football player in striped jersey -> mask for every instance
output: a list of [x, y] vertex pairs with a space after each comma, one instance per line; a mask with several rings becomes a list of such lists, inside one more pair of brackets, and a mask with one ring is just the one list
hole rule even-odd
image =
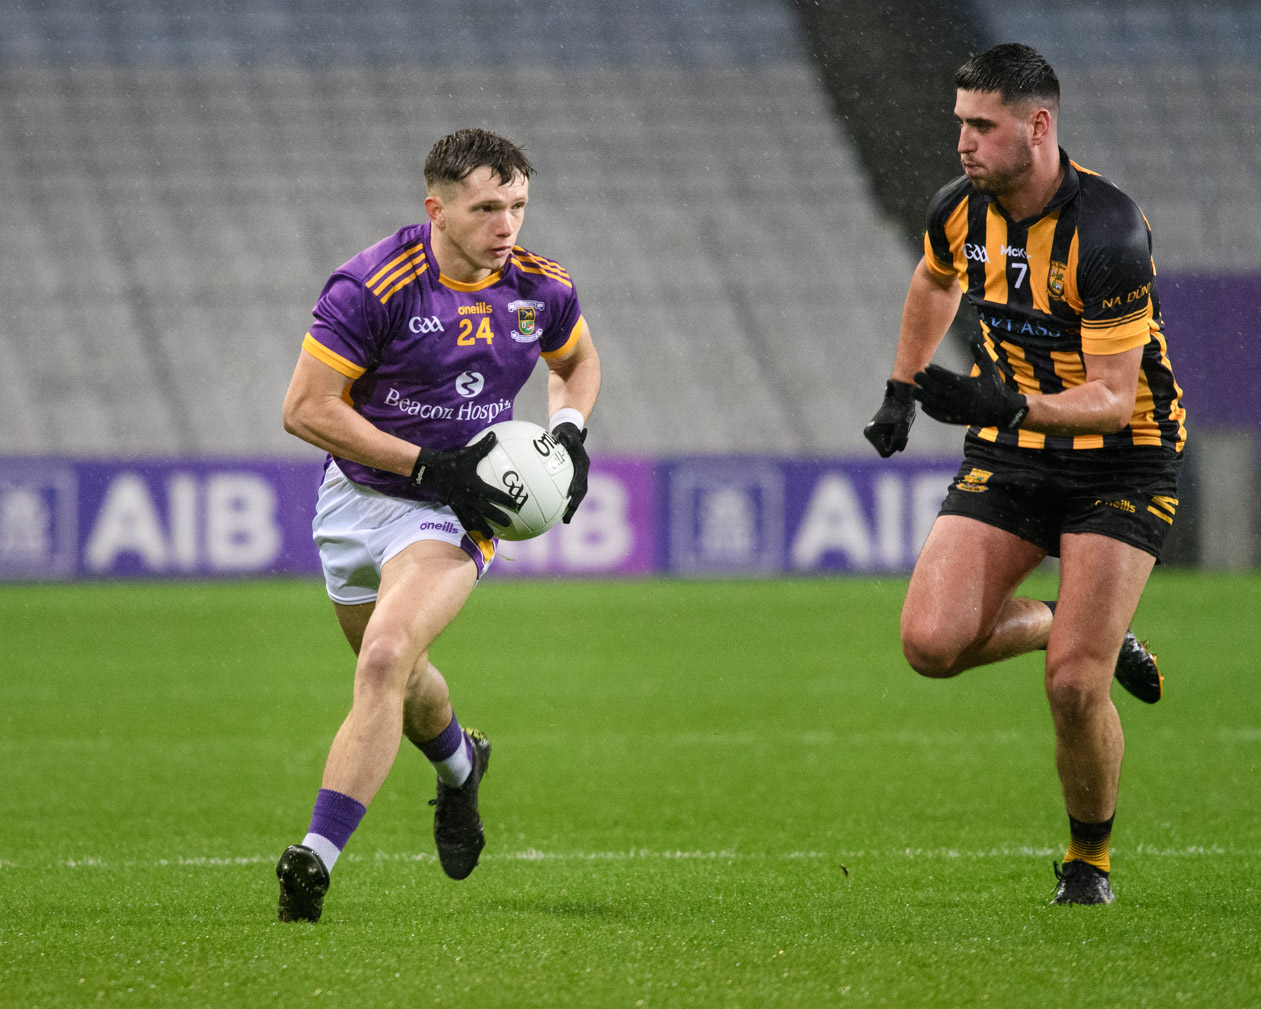
[[[883, 457], [904, 448], [917, 403], [937, 421], [965, 426], [964, 459], [914, 569], [901, 618], [902, 649], [914, 670], [928, 677], [945, 677], [1036, 649], [1046, 650], [1045, 683], [1056, 737], [1056, 763], [1069, 818], [1070, 840], [1054, 903], [1111, 903], [1109, 845], [1123, 749], [1122, 727], [1108, 690], [1113, 677], [1148, 703], [1159, 699], [1163, 684], [1153, 656], [1128, 628], [1178, 507], [1176, 478], [1186, 438], [1185, 419], [1159, 306], [1148, 223], [1136, 203], [1104, 178], [1074, 162], [1058, 145], [1059, 84], [1053, 69], [1032, 48], [1015, 43], [997, 46], [969, 60], [955, 75], [961, 175], [940, 190], [929, 205], [923, 256], [912, 275], [886, 398], [865, 433]], [[964, 295], [979, 315], [981, 335], [972, 348], [976, 364], [966, 376], [931, 363]], [[1050, 603], [1016, 596], [1018, 586], [1048, 554], [1060, 558], [1059, 599]]]

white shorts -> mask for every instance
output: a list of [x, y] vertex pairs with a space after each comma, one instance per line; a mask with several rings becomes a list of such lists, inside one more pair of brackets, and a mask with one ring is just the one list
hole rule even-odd
[[495, 541], [475, 540], [463, 528], [449, 507], [430, 502], [418, 502], [389, 496], [357, 484], [345, 477], [334, 461], [330, 463], [318, 493], [316, 514], [312, 524], [313, 538], [317, 544], [330, 598], [341, 605], [356, 605], [376, 601], [383, 565], [411, 544], [424, 540], [439, 540], [462, 548], [475, 563], [479, 580], [494, 558]]

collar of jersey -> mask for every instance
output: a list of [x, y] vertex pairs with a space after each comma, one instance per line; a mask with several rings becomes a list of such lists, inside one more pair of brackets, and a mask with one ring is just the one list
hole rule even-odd
[[438, 279], [441, 284], [453, 290], [464, 292], [472, 292], [481, 290], [493, 285], [503, 278], [503, 269], [493, 273], [481, 281], [473, 283], [465, 283], [450, 279], [438, 272]]

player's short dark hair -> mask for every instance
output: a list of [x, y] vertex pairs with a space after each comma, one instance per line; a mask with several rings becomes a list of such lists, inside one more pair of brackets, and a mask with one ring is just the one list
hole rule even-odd
[[497, 174], [503, 184], [508, 184], [518, 177], [530, 178], [533, 170], [532, 166], [521, 149], [511, 141], [485, 130], [473, 128], [459, 130], [439, 140], [430, 151], [424, 163], [424, 177], [428, 188], [443, 182], [459, 182], [477, 168], [488, 167]]
[[1044, 102], [1054, 109], [1058, 109], [1060, 94], [1059, 81], [1054, 71], [1044, 58], [1031, 47], [1018, 43], [1003, 43], [971, 58], [955, 72], [955, 86], [961, 90], [999, 93], [1005, 105], [1028, 100]]

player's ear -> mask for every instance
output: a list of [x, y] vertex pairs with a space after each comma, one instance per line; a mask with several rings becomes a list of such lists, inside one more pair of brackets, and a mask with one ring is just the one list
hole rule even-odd
[[1034, 106], [1030, 122], [1032, 143], [1038, 145], [1047, 142], [1054, 132], [1054, 120], [1053, 113], [1046, 106]]
[[427, 195], [424, 204], [425, 209], [429, 218], [434, 225], [440, 228], [444, 226], [445, 220], [445, 209], [441, 198], [431, 193]]

